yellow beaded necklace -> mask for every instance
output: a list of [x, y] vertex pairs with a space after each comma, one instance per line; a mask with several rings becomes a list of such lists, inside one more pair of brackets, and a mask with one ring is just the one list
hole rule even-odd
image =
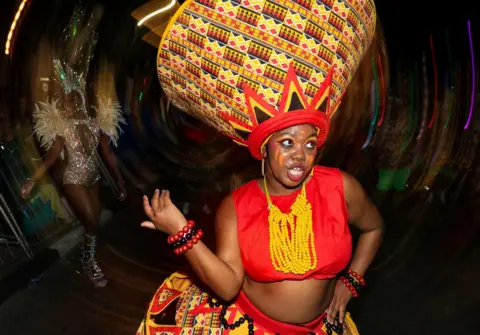
[[302, 186], [302, 190], [291, 207], [291, 212], [288, 214], [282, 213], [279, 208], [272, 203], [268, 190], [265, 177], [264, 180], [264, 185], [269, 211], [268, 221], [269, 223], [269, 246], [271, 261], [276, 271], [280, 271], [284, 273], [292, 273], [297, 275], [301, 275], [315, 269], [317, 264], [317, 257], [315, 249], [312, 216], [312, 208], [306, 196], [305, 181]]

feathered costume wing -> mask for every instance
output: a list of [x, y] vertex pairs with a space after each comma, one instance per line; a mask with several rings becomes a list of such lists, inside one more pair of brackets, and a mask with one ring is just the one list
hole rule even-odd
[[64, 131], [68, 126], [67, 122], [58, 107], [58, 100], [51, 100], [53, 101], [38, 102], [33, 113], [34, 129], [34, 133], [43, 148], [49, 150], [52, 146], [57, 135], [64, 137]]
[[[63, 116], [61, 111], [58, 107], [58, 100], [42, 102], [37, 103], [35, 111], [33, 112], [34, 130], [35, 135], [44, 149], [49, 150], [52, 146], [56, 136], [60, 136], [65, 137], [64, 132], [68, 125], [67, 119]], [[98, 107], [91, 106], [96, 110], [96, 119], [100, 128], [110, 139], [115, 147], [121, 133], [121, 124], [125, 124], [125, 119], [123, 118], [120, 104], [107, 97], [98, 97]]]
[[98, 123], [101, 130], [108, 136], [115, 147], [117, 146], [117, 142], [120, 135], [122, 133], [121, 128], [121, 124], [126, 124], [125, 120], [122, 115], [121, 107], [119, 103], [115, 102], [111, 99], [103, 96], [98, 96], [98, 107], [92, 106], [96, 111], [96, 119]]

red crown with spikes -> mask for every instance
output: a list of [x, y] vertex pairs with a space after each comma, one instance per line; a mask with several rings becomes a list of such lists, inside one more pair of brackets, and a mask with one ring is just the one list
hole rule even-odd
[[293, 65], [290, 65], [285, 81], [283, 91], [278, 110], [273, 106], [264, 101], [262, 97], [249, 86], [245, 83], [243, 87], [247, 108], [251, 123], [246, 123], [226, 113], [222, 113], [222, 117], [233, 127], [238, 137], [234, 138], [234, 141], [242, 145], [248, 146], [249, 150], [255, 159], [262, 159], [261, 149], [270, 135], [278, 131], [295, 125], [308, 124], [315, 126], [318, 130], [318, 146], [320, 147], [325, 141], [329, 132], [330, 122], [330, 117], [338, 107], [341, 100], [341, 97], [335, 106], [330, 106], [330, 100], [333, 72], [333, 67], [328, 73], [311, 102], [309, 103], [301, 87], [294, 69]]

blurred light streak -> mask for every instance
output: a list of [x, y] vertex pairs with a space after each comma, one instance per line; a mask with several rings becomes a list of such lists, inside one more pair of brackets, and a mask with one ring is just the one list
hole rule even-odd
[[448, 99], [448, 116], [443, 128], [446, 129], [449, 123], [453, 109], [454, 93], [452, 88], [451, 90], [451, 83], [453, 82], [453, 78], [449, 77], [454, 74], [449, 71], [447, 71], [447, 76], [446, 74], [447, 79], [445, 84], [446, 86], [446, 99]]
[[[414, 125], [416, 129], [418, 122], [419, 118], [419, 114], [420, 108], [419, 99], [421, 95], [420, 88], [418, 82], [418, 63], [419, 62], [415, 61], [414, 70], [413, 84], [414, 86], [413, 90], [414, 94], [414, 111], [413, 109]], [[414, 134], [411, 135], [414, 136]]]
[[373, 119], [370, 125], [367, 138], [365, 142], [362, 147], [362, 149], [365, 149], [370, 143], [372, 139], [373, 135], [373, 131], [375, 124], [375, 120], [376, 100], [377, 102], [376, 93], [376, 88], [375, 81], [372, 81], [371, 88], [371, 111], [372, 119]]
[[379, 54], [378, 59], [379, 66], [380, 72], [381, 81], [382, 91], [382, 110], [380, 119], [377, 125], [378, 126], [380, 127], [383, 123], [385, 113], [386, 103], [385, 80], [384, 82], [384, 80], [383, 67], [381, 59], [381, 57]]
[[154, 16], [173, 8], [176, 3], [176, 0], [172, 0], [169, 4], [147, 15], [138, 22], [137, 26], [141, 26], [144, 22], [148, 20]]
[[375, 127], [378, 115], [379, 95], [379, 85], [378, 78], [377, 74], [375, 60], [373, 56], [372, 58], [372, 65], [374, 77], [375, 89], [375, 113], [374, 118], [372, 121], [372, 126]]
[[433, 63], [434, 75], [434, 107], [432, 117], [429, 124], [428, 128], [430, 129], [433, 125], [436, 117], [437, 109], [437, 105], [438, 85], [438, 78], [437, 67], [434, 50], [434, 46], [433, 39], [432, 35], [430, 35], [430, 44]]
[[468, 129], [471, 119], [473, 111], [474, 104], [475, 88], [475, 62], [473, 46], [471, 28], [471, 24], [469, 19], [467, 22], [469, 39], [470, 49], [471, 63], [472, 75], [472, 79], [471, 98], [470, 105], [469, 116], [466, 123], [464, 127], [464, 130]]
[[375, 59], [376, 58], [372, 57], [372, 66], [374, 75], [374, 79], [372, 82], [371, 96], [372, 100], [371, 99], [372, 109], [372, 120], [369, 129], [368, 135], [366, 140], [363, 146], [362, 145], [362, 149], [365, 149], [370, 143], [372, 139], [374, 130], [375, 129], [378, 112], [378, 91], [379, 93], [378, 84], [378, 79], [376, 71]]
[[428, 79], [426, 61], [426, 55], [424, 52], [422, 55], [422, 79], [423, 89], [422, 112], [422, 119], [419, 134], [418, 132], [417, 140], [421, 140], [423, 136], [425, 131], [427, 115], [429, 99], [429, 92]]
[[402, 145], [401, 151], [403, 152], [406, 150], [412, 139], [414, 134], [414, 128], [415, 124], [414, 117], [414, 81], [413, 72], [411, 71], [409, 75], [409, 112], [410, 116], [411, 117], [407, 118], [408, 122], [408, 128], [407, 135]]
[[447, 128], [448, 125], [450, 121], [453, 109], [454, 93], [454, 89], [455, 89], [453, 84], [454, 80], [454, 75], [452, 58], [451, 51], [449, 35], [449, 32], [447, 28], [446, 33], [446, 41], [448, 54], [448, 58], [450, 70], [450, 87], [452, 91], [452, 96], [450, 99], [450, 103], [449, 114], [446, 122], [443, 128]]
[[5, 54], [8, 55], [10, 54], [11, 40], [13, 36], [18, 20], [19, 20], [22, 13], [28, 0], [23, 0], [18, 8], [15, 16], [10, 28], [9, 32], [7, 36], [7, 39], [5, 47]]

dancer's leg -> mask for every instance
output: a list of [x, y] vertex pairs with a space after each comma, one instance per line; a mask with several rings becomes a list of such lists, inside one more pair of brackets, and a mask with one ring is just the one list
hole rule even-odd
[[100, 191], [100, 185], [101, 184], [97, 183], [91, 186], [90, 186], [88, 190], [89, 190], [90, 196], [94, 209], [94, 215], [96, 218], [96, 222], [97, 220], [99, 226], [100, 222], [101, 214]]
[[63, 189], [65, 195], [73, 211], [85, 229], [85, 239], [81, 259], [85, 273], [95, 285], [97, 287], [102, 287], [106, 286], [107, 282], [95, 258], [96, 240], [99, 224], [99, 204], [98, 193], [96, 193], [95, 186], [92, 191], [87, 187], [83, 185], [65, 185]]
[[97, 206], [93, 200], [92, 195], [87, 187], [83, 185], [64, 185], [63, 191], [74, 213], [77, 217], [85, 229], [85, 232], [87, 235], [96, 236], [97, 234], [99, 223], [99, 218], [97, 212]]

